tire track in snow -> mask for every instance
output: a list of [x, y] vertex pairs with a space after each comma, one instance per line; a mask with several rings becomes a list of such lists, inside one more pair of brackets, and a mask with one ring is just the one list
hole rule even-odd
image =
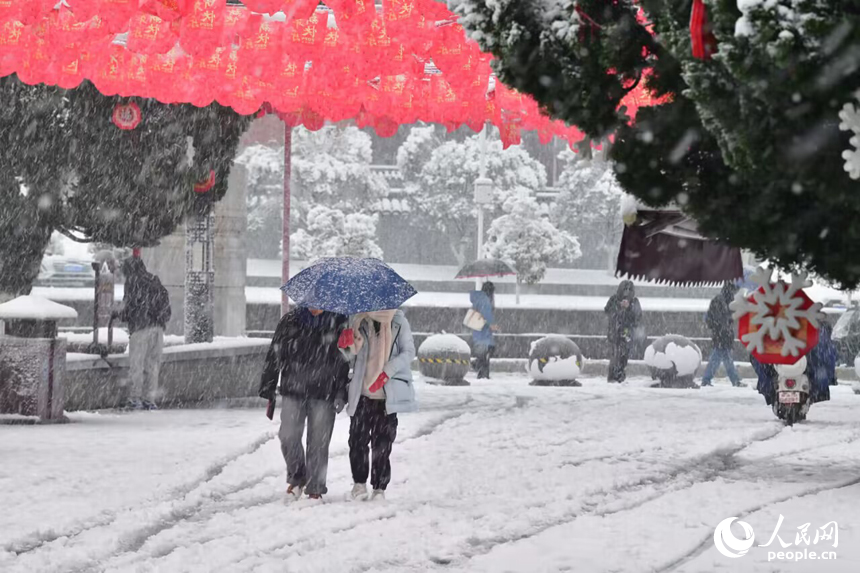
[[[718, 450], [681, 465], [665, 476], [657, 479], [645, 478], [637, 482], [601, 492], [602, 497], [639, 492], [650, 486], [660, 486], [653, 494], [603, 510], [598, 509], [607, 505], [597, 500], [583, 502], [584, 511], [572, 511], [567, 518], [562, 518], [520, 535], [496, 538], [490, 541], [484, 539], [475, 544], [480, 550], [464, 557], [468, 560], [490, 552], [496, 546], [528, 539], [554, 527], [566, 525], [581, 517], [592, 516], [605, 517], [633, 510], [658, 499], [689, 488], [697, 484], [713, 480], [727, 472], [747, 464], [738, 463], [735, 456], [750, 447], [778, 438], [786, 428], [781, 423], [778, 429], [761, 438], [751, 440], [732, 448]], [[813, 488], [804, 493], [788, 495], [783, 498], [765, 503], [739, 516], [743, 517], [776, 503], [860, 484], [860, 477], [837, 484]], [[708, 548], [713, 536], [709, 535], [695, 549], [654, 573], [669, 573], [696, 557]], [[829, 444], [812, 444], [805, 448], [795, 450], [793, 454], [854, 442], [860, 439], [860, 434], [856, 434], [847, 440], [838, 440]], [[776, 454], [755, 460], [767, 462], [783, 454]], [[445, 566], [458, 564], [453, 562], [436, 564]], [[615, 505], [621, 500], [613, 500], [610, 505]]]
[[[528, 539], [553, 528], [569, 524], [581, 517], [592, 516], [602, 517], [633, 510], [659, 498], [690, 487], [696, 483], [712, 480], [722, 473], [735, 467], [733, 457], [751, 445], [772, 439], [785, 429], [781, 426], [774, 431], [761, 432], [756, 436], [733, 447], [719, 449], [702, 456], [698, 456], [659, 475], [649, 476], [633, 482], [586, 494], [580, 499], [575, 501], [572, 508], [561, 516], [533, 526], [526, 531], [511, 535], [502, 535], [483, 539], [471, 538], [465, 540], [471, 547], [455, 558], [430, 559], [435, 566], [444, 568], [465, 566], [468, 561], [492, 551], [495, 547]], [[620, 495], [637, 494], [649, 488], [656, 488], [654, 492], [625, 503], [615, 497]], [[544, 504], [526, 507], [523, 511], [539, 510], [557, 504], [559, 500], [549, 500]], [[585, 459], [584, 464], [593, 459]]]
[[[3, 549], [17, 556], [35, 551], [45, 545], [63, 538], [73, 539], [89, 531], [102, 527], [108, 527], [118, 519], [120, 515], [137, 508], [128, 506], [117, 510], [105, 512], [93, 518], [73, 524], [63, 529], [52, 529], [47, 532], [37, 531], [3, 545]], [[175, 487], [168, 491], [167, 495], [154, 501], [153, 505], [158, 505], [188, 494], [217, 477], [231, 464], [243, 456], [252, 454], [275, 437], [275, 432], [266, 432], [242, 448], [222, 458], [205, 469], [202, 475], [182, 485]]]
[[[446, 567], [463, 565], [471, 559], [489, 552], [496, 546], [527, 539], [554, 527], [567, 524], [580, 517], [591, 515], [605, 516], [632, 510], [653, 500], [688, 487], [707, 479], [714, 479], [721, 473], [736, 467], [731, 461], [734, 455], [754, 444], [772, 439], [785, 429], [780, 425], [776, 430], [763, 433], [732, 448], [718, 450], [695, 458], [674, 468], [664, 475], [647, 477], [618, 487], [587, 494], [578, 506], [559, 519], [552, 520], [517, 535], [501, 536], [487, 540], [465, 539], [472, 547], [454, 558], [431, 558], [432, 566]], [[327, 543], [331, 543], [330, 536], [350, 530], [359, 523], [364, 526], [396, 517], [413, 516], [426, 505], [426, 501], [418, 501], [407, 505], [398, 505], [371, 518], [361, 516], [358, 523], [340, 524], [326, 531]], [[615, 494], [635, 493], [656, 485], [668, 485], [652, 494], [616, 507], [606, 508], [602, 500]], [[290, 551], [319, 538], [321, 533], [317, 531], [265, 549], [265, 553]], [[540, 505], [525, 507], [523, 511], [539, 510], [550, 505], [556, 505], [559, 501], [553, 500]], [[502, 414], [523, 406], [526, 402], [518, 401], [513, 405], [500, 409], [495, 413]], [[354, 569], [364, 573], [378, 569], [379, 563]], [[250, 555], [234, 556], [230, 562], [241, 561]], [[320, 506], [295, 508], [301, 512]], [[394, 567], [407, 564], [390, 563]], [[673, 481], [682, 480], [679, 484], [672, 485]], [[446, 421], [461, 417], [455, 416]]]
[[[203, 498], [188, 507], [172, 508], [167, 514], [153, 520], [147, 525], [125, 536], [118, 550], [102, 559], [103, 561], [139, 551], [150, 539], [187, 521], [202, 521], [218, 514], [239, 511], [277, 502], [283, 500], [283, 493], [266, 495], [241, 502], [228, 502], [227, 507], [218, 507], [217, 499], [211, 508], [205, 501], [214, 498], [210, 495]], [[429, 409], [424, 412], [447, 411], [447, 413], [421, 427], [413, 434], [396, 443], [403, 443], [431, 436], [449, 423], [470, 414], [487, 413], [500, 416], [527, 405], [532, 399], [515, 396], [512, 404], [504, 403], [472, 408], [468, 407], [473, 401], [470, 396], [454, 409], [448, 408]], [[284, 474], [280, 468], [277, 472], [269, 471], [243, 481], [235, 487], [219, 492], [221, 498], [249, 489], [270, 478]], [[159, 551], [159, 555], [147, 555], [146, 557], [163, 557], [173, 552], [177, 547], [171, 549]], [[330, 456], [335, 459], [346, 456], [349, 452], [343, 452]], [[308, 510], [318, 506], [312, 505], [295, 509]], [[224, 468], [213, 474], [210, 480], [222, 472]], [[193, 488], [183, 496], [193, 493]]]
[[[804, 492], [787, 495], [760, 505], [742, 512], [738, 513], [737, 518], [742, 519], [746, 518], [755, 513], [771, 506], [791, 500], [814, 496], [824, 492], [833, 491], [850, 487], [860, 484], [860, 478], [855, 478], [836, 484], [812, 488]], [[678, 569], [704, 553], [710, 546], [713, 542], [713, 534], [709, 533], [695, 548], [661, 568], [655, 570], [655, 573], [669, 573]]]
[[[42, 547], [62, 539], [72, 540], [92, 530], [109, 527], [124, 513], [136, 510], [139, 506], [127, 506], [117, 509], [103, 512], [91, 518], [79, 521], [61, 529], [51, 529], [47, 531], [37, 531], [8, 542], [2, 546], [3, 550], [18, 556], [37, 551]], [[254, 453], [277, 436], [276, 432], [270, 431], [263, 434], [242, 448], [208, 466], [199, 477], [168, 490], [167, 494], [149, 502], [147, 507], [156, 507], [162, 504], [180, 500], [214, 479], [223, 473], [225, 469], [240, 458]], [[464, 411], [457, 416], [447, 417], [425, 428], [421, 437], [432, 434], [442, 424], [476, 409], [467, 410], [469, 404], [475, 401], [470, 394], [456, 409]], [[252, 487], [271, 476], [264, 474], [243, 483], [241, 487], [224, 491], [220, 497], [231, 495]], [[441, 407], [424, 410], [427, 412], [442, 411], [449, 408]], [[188, 515], [193, 516], [194, 512]]]

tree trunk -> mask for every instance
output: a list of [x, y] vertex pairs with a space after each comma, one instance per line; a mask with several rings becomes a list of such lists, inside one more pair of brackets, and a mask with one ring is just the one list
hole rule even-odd
[[39, 275], [43, 254], [49, 243], [52, 231], [51, 222], [41, 213], [37, 204], [32, 198], [21, 196], [20, 191], [10, 185], [0, 191], [0, 258], [0, 303], [30, 293], [33, 283]]
[[521, 280], [518, 274], [516, 278], [515, 295], [515, 301], [518, 306], [520, 303], [520, 288]]

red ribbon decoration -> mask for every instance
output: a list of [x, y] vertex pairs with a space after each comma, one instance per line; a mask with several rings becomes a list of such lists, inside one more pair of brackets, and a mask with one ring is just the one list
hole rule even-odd
[[692, 8], [690, 24], [690, 30], [692, 49], [692, 53], [695, 58], [703, 60], [710, 60], [717, 47], [717, 40], [711, 31], [707, 16], [706, 9], [703, 0], [694, 0]]

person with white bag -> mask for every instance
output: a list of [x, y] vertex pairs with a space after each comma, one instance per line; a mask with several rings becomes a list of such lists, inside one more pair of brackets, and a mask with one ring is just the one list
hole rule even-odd
[[463, 324], [472, 330], [473, 353], [476, 358], [475, 366], [479, 379], [490, 379], [490, 360], [495, 348], [494, 333], [497, 329], [494, 316], [494, 294], [495, 288], [492, 282], [486, 281], [480, 290], [470, 291], [470, 297], [472, 308], [468, 311]]

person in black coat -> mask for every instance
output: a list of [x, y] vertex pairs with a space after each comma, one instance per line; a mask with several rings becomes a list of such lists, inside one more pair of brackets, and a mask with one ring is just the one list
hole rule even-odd
[[112, 316], [127, 324], [129, 335], [129, 373], [131, 384], [130, 394], [126, 407], [130, 409], [142, 409], [151, 410], [156, 408], [155, 402], [158, 395], [158, 386], [165, 328], [171, 317], [171, 307], [168, 293], [158, 277], [147, 271], [144, 262], [136, 256], [125, 260], [122, 264], [122, 271], [125, 278], [123, 305], [122, 311]]
[[[326, 483], [329, 447], [336, 415], [346, 406], [349, 380], [349, 364], [338, 348], [338, 340], [347, 323], [347, 317], [324, 311], [299, 307], [289, 312], [279, 322], [266, 358], [259, 394], [270, 401], [274, 401], [279, 378], [282, 401], [279, 437], [287, 469], [288, 494], [297, 499], [305, 492], [312, 498], [318, 499], [327, 492]], [[301, 442], [307, 419], [307, 455]]]
[[635, 289], [632, 281], [626, 280], [619, 285], [616, 295], [611, 296], [605, 307], [605, 312], [608, 316], [608, 339], [610, 347], [610, 359], [608, 375], [608, 382], [623, 382], [626, 377], [626, 368], [629, 356], [631, 343], [634, 337], [634, 332], [638, 327], [641, 320], [642, 312], [640, 304], [635, 295]]
[[722, 363], [725, 367], [726, 372], [733, 386], [740, 386], [740, 377], [733, 362], [732, 351], [736, 331], [731, 309], [729, 307], [740, 287], [732, 283], [726, 283], [719, 294], [712, 299], [706, 317], [706, 323], [711, 333], [713, 344], [713, 348], [702, 382], [702, 386], [711, 386], [713, 378]]

